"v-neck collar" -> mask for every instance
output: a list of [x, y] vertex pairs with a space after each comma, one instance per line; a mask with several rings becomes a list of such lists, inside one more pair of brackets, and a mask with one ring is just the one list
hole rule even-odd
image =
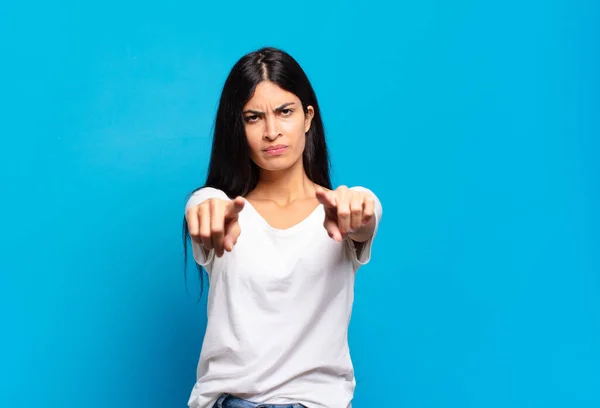
[[302, 230], [309, 226], [312, 219], [319, 214], [323, 214], [323, 208], [322, 204], [317, 205], [312, 212], [303, 219], [297, 223], [287, 228], [283, 229], [276, 228], [270, 225], [262, 215], [258, 211], [252, 204], [252, 203], [244, 197], [246, 204], [256, 216], [259, 221], [266, 229], [279, 236], [285, 236], [293, 234]]

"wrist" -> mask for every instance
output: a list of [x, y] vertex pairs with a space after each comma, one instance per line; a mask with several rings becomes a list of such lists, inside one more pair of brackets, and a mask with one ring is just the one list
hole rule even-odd
[[373, 217], [368, 223], [362, 226], [354, 232], [347, 234], [351, 239], [356, 242], [365, 242], [369, 240], [372, 236], [374, 232], [375, 224], [375, 217]]

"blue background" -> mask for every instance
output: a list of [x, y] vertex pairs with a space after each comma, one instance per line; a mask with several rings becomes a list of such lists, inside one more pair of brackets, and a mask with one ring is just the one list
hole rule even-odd
[[60, 408], [185, 407], [193, 382], [205, 323], [205, 297], [198, 303], [198, 279], [184, 280], [180, 228], [186, 194], [203, 182], [209, 155], [211, 128], [222, 83], [237, 58], [265, 44], [287, 49], [308, 72], [321, 102], [333, 162], [335, 184], [366, 185], [378, 194], [385, 208], [372, 262], [359, 272], [350, 341], [358, 381], [354, 408], [385, 406], [419, 408], [600, 407], [600, 164], [600, 5], [591, 1], [519, 1], [491, 2], [426, 0], [418, 2], [195, 2], [183, 3], [113, 2], [4, 4], [0, 8], [0, 132], [1, 216], [0, 303], [0, 406]]

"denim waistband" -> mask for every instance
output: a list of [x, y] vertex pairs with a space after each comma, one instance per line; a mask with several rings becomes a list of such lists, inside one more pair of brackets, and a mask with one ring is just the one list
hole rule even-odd
[[255, 403], [250, 401], [235, 397], [229, 394], [222, 394], [218, 399], [213, 408], [307, 408], [303, 405], [298, 403], [286, 404], [269, 404]]

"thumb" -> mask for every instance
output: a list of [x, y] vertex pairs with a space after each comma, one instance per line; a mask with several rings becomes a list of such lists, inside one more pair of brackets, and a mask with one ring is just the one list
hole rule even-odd
[[341, 242], [343, 238], [343, 237], [336, 222], [335, 221], [330, 219], [326, 219], [324, 223], [324, 226], [329, 236], [337, 242]]
[[236, 243], [239, 236], [240, 236], [241, 230], [238, 220], [234, 220], [227, 226], [224, 241], [224, 249], [229, 252], [231, 252]]

